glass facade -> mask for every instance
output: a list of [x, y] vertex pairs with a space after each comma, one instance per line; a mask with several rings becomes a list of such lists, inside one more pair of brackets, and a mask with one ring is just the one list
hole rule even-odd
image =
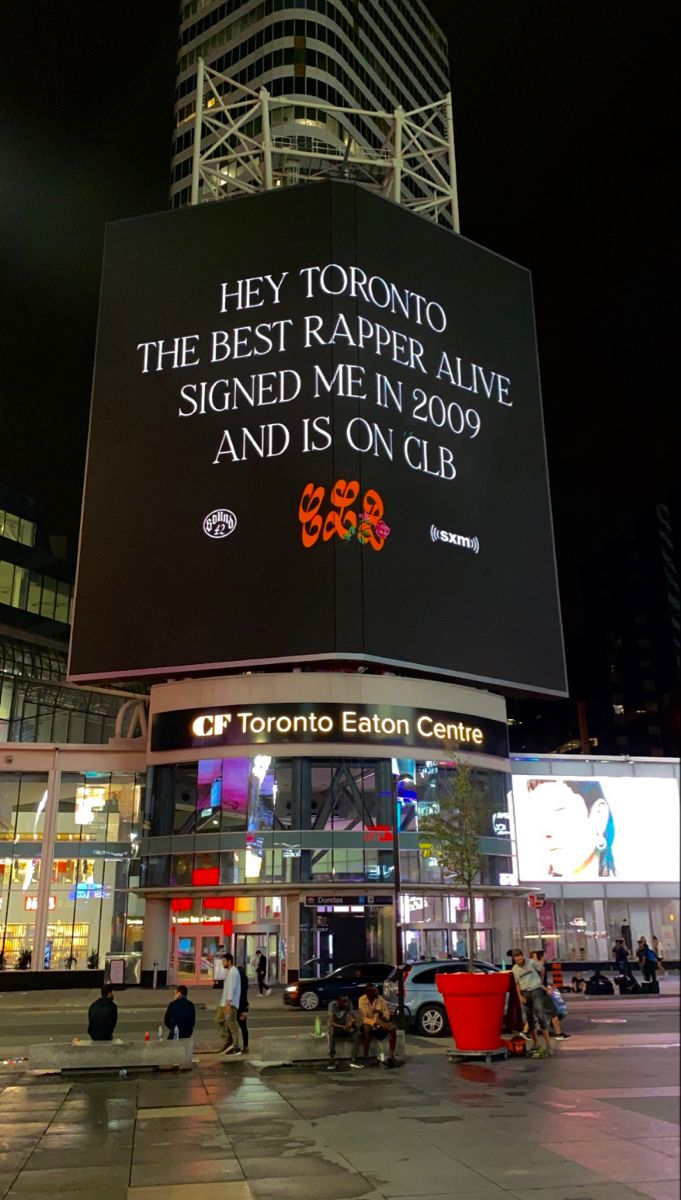
[[[393, 961], [396, 911], [393, 810], [399, 832], [401, 884], [398, 900], [406, 960], [465, 955], [468, 920], [467, 901], [444, 875], [422, 826], [450, 785], [452, 766], [407, 758], [250, 755], [157, 765], [144, 772], [145, 750], [42, 748], [7, 744], [0, 789], [0, 966], [53, 971], [105, 965], [106, 954], [136, 953], [160, 961], [166, 952], [170, 980], [210, 984], [217, 947], [224, 944], [248, 970], [259, 948], [269, 957], [269, 979], [286, 983], [291, 969], [310, 975], [354, 961]], [[639, 936], [657, 937], [667, 963], [679, 962], [679, 887], [673, 880], [630, 883], [614, 878], [529, 884], [520, 893], [506, 886], [517, 879], [517, 814], [509, 810], [510, 784], [503, 771], [476, 770], [490, 797], [490, 828], [482, 838], [484, 894], [474, 899], [475, 952], [480, 959], [500, 963], [511, 945], [545, 949], [548, 959], [572, 964], [610, 962], [615, 938], [624, 937], [634, 951]], [[652, 768], [646, 763], [613, 762], [612, 772], [627, 779]], [[144, 928], [153, 903], [165, 913], [155, 935]], [[640, 806], [650, 795], [649, 773], [640, 778]], [[676, 778], [677, 763], [663, 768]], [[557, 776], [562, 763], [549, 763]]]
[[654, 936], [658, 937], [665, 959], [678, 961], [680, 955], [678, 898], [657, 898], [651, 893], [656, 885], [639, 885], [630, 889], [639, 895], [619, 896], [608, 895], [606, 889], [601, 896], [574, 896], [568, 884], [562, 890], [562, 895], [546, 897], [540, 908], [531, 909], [525, 904], [519, 908], [521, 919], [515, 930], [515, 941], [533, 948], [544, 947], [548, 959], [575, 962], [612, 962], [615, 939], [623, 937], [632, 957], [639, 936], [644, 936], [650, 945]]
[[[394, 863], [392, 800], [396, 802], [403, 879], [440, 885], [446, 882], [431, 846], [419, 839], [419, 822], [437, 806], [440, 789], [446, 786], [450, 769], [438, 763], [416, 763], [411, 760], [294, 758], [258, 756], [203, 760], [197, 763], [163, 765], [153, 770], [140, 846], [142, 887], [181, 887], [267, 883], [335, 883], [394, 884]], [[485, 883], [499, 883], [499, 873], [510, 869], [511, 846], [506, 825], [497, 836], [493, 822], [481, 846], [486, 853]], [[504, 775], [480, 770], [478, 774], [493, 800], [495, 819], [507, 815], [507, 785]]]
[[[103, 966], [106, 952], [126, 950], [129, 888], [137, 881], [134, 846], [145, 776], [132, 773], [87, 772], [61, 772], [55, 796], [50, 800], [50, 778], [48, 772], [0, 772], [0, 962], [5, 969], [32, 966], [36, 917], [40, 904], [41, 873], [49, 872], [49, 884], [42, 886], [43, 903], [47, 903], [47, 929], [44, 951], [44, 969], [67, 969]], [[47, 820], [55, 833], [48, 844], [43, 840]]]
[[66, 625], [70, 623], [73, 588], [67, 581], [60, 581], [36, 571], [31, 570], [26, 566], [0, 559], [0, 604], [52, 619]]

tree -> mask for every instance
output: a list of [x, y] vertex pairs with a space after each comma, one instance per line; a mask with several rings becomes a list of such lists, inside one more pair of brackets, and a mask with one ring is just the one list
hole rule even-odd
[[480, 839], [488, 828], [491, 810], [491, 802], [486, 790], [474, 775], [473, 768], [459, 761], [455, 769], [438, 773], [438, 811], [426, 817], [419, 825], [419, 835], [432, 839], [433, 849], [445, 876], [466, 894], [468, 906], [468, 971], [474, 970], [475, 945], [474, 928], [475, 924], [474, 897], [484, 862], [484, 856], [480, 848]]

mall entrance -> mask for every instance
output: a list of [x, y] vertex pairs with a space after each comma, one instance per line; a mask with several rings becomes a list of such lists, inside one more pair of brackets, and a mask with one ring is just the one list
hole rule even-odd
[[350, 897], [319, 896], [301, 896], [300, 917], [300, 976], [320, 976], [352, 962], [392, 962], [394, 957], [393, 897], [374, 896], [369, 904], [364, 896]]
[[189, 987], [199, 984], [213, 985], [213, 963], [218, 947], [228, 948], [227, 943], [229, 939], [225, 938], [221, 925], [218, 930], [199, 926], [189, 926], [179, 924], [174, 927], [171, 939], [171, 949], [169, 978], [175, 985], [184, 984]]

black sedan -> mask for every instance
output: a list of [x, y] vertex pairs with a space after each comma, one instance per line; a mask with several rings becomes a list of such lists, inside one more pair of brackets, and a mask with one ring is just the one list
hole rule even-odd
[[302, 978], [285, 988], [283, 996], [285, 1004], [299, 1007], [307, 1011], [313, 1011], [321, 1007], [327, 1007], [330, 1002], [342, 994], [347, 994], [355, 1005], [358, 998], [369, 983], [374, 984], [381, 993], [383, 983], [393, 970], [393, 965], [384, 963], [354, 963], [342, 967], [325, 976], [317, 978]]

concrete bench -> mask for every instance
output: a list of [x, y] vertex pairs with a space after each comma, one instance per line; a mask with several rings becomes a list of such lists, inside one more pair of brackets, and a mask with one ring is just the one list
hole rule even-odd
[[[310, 1033], [283, 1033], [251, 1037], [249, 1049], [249, 1059], [261, 1062], [280, 1064], [326, 1060], [329, 1055], [328, 1037], [326, 1032], [319, 1038]], [[352, 1044], [350, 1039], [338, 1039], [336, 1043], [336, 1057], [338, 1061], [352, 1058]], [[387, 1038], [381, 1042], [372, 1039], [369, 1050], [369, 1057], [377, 1059], [382, 1049], [387, 1056], [388, 1050]], [[396, 1057], [403, 1060], [406, 1056], [406, 1040], [404, 1031], [399, 1030], [397, 1034]], [[360, 1062], [363, 1052], [360, 1048]]]
[[38, 1071], [104, 1070], [117, 1069], [191, 1067], [193, 1058], [193, 1039], [179, 1039], [126, 1042], [118, 1040], [106, 1042], [94, 1042], [88, 1039], [72, 1043], [60, 1043], [54, 1042], [31, 1045], [28, 1050], [28, 1069]]

